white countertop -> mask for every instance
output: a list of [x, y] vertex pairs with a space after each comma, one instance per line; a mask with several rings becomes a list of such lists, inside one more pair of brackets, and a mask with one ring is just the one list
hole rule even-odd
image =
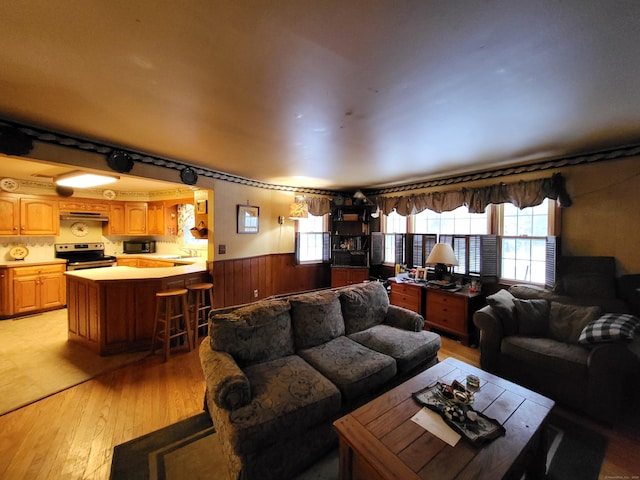
[[200, 261], [190, 264], [170, 267], [140, 268], [124, 266], [117, 266], [101, 268], [84, 269], [65, 272], [65, 275], [97, 281], [137, 280], [156, 279], [164, 278], [186, 274], [202, 272], [206, 271], [206, 262], [199, 258]]

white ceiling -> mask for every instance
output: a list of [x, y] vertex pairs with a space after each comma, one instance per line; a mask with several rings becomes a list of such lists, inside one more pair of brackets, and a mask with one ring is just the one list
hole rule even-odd
[[191, 1], [115, 0], [104, 2], [61, 2], [5, 1], [0, 3], [0, 116], [268, 183], [332, 189], [379, 187], [640, 143], [640, 2], [636, 0], [449, 0], [295, 0]]

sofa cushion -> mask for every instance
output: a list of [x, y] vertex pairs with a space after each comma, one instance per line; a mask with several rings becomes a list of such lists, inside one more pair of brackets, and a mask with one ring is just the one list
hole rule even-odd
[[504, 337], [501, 343], [501, 351], [505, 357], [501, 361], [509, 362], [509, 357], [513, 358], [530, 365], [532, 369], [540, 371], [548, 370], [562, 376], [569, 375], [578, 378], [585, 378], [588, 370], [588, 361], [589, 350], [583, 346], [560, 342], [547, 338], [540, 338], [516, 336]]
[[218, 314], [214, 311], [210, 314], [210, 326], [211, 348], [231, 354], [240, 366], [267, 361], [282, 356], [291, 355], [294, 351], [293, 336], [289, 312], [290, 306], [287, 301], [274, 299], [261, 301], [238, 308], [232, 311]]
[[559, 295], [553, 292], [542, 287], [537, 286], [533, 285], [524, 285], [518, 284], [516, 285], [512, 285], [509, 289], [509, 291], [514, 297], [522, 299], [545, 299], [550, 301], [555, 299], [561, 295]]
[[297, 353], [330, 380], [338, 387], [346, 401], [351, 401], [380, 389], [390, 379], [395, 376], [397, 369], [395, 360], [389, 356], [370, 349], [344, 336], [341, 336], [321, 345], [297, 352]]
[[378, 282], [370, 282], [355, 286], [343, 288], [339, 290], [341, 304], [344, 321], [346, 334], [351, 334], [381, 323], [384, 321], [389, 303], [388, 293], [382, 283]]
[[585, 306], [565, 304], [555, 302], [551, 302], [550, 306], [549, 323], [549, 337], [558, 341], [572, 343], [577, 343], [582, 331], [587, 324], [597, 319], [601, 313], [600, 307], [594, 306]]
[[493, 308], [498, 318], [502, 323], [504, 334], [508, 336], [516, 334], [518, 330], [517, 320], [515, 314], [515, 298], [509, 291], [502, 289], [491, 295], [486, 298], [487, 304]]
[[291, 318], [294, 337], [295, 349], [300, 350], [315, 346], [333, 339], [344, 334], [345, 328], [340, 301], [335, 291], [326, 290], [293, 296], [288, 299], [291, 306]]
[[585, 326], [581, 333], [578, 342], [584, 344], [589, 344], [609, 342], [622, 341], [630, 342], [633, 341], [635, 332], [640, 324], [640, 319], [630, 314], [624, 314], [606, 313], [596, 320], [591, 322]]
[[432, 332], [422, 331], [408, 331], [383, 324], [374, 326], [362, 331], [349, 335], [349, 338], [371, 349], [394, 358], [399, 372], [406, 372], [432, 359], [436, 356], [441, 345], [440, 336]]
[[518, 334], [526, 336], [547, 336], [549, 320], [549, 301], [542, 299], [538, 299], [526, 300], [514, 298], [515, 309], [518, 326]]
[[[244, 371], [251, 385], [252, 399], [250, 404], [230, 412], [228, 419], [232, 428], [227, 429], [231, 436], [230, 440], [236, 453], [253, 452], [266, 447], [281, 438], [300, 435], [308, 429], [322, 422], [331, 421], [341, 410], [341, 396], [336, 387], [328, 380], [296, 354], [247, 367]], [[224, 425], [216, 425], [217, 429], [229, 428]]]

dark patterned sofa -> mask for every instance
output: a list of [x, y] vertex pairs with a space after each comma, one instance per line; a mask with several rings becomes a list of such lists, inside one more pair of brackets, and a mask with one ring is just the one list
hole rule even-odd
[[210, 313], [210, 334], [201, 344], [199, 353], [206, 382], [205, 402], [227, 457], [231, 479], [287, 479], [302, 471], [337, 444], [332, 422], [348, 411], [413, 374], [436, 363], [440, 342], [439, 335], [423, 330], [424, 319], [414, 312], [389, 304], [386, 288], [378, 281], [345, 287], [264, 300], [241, 306], [215, 310]]
[[475, 312], [473, 319], [480, 332], [480, 364], [483, 369], [512, 380], [550, 397], [560, 404], [587, 414], [593, 418], [608, 424], [615, 423], [638, 395], [637, 386], [640, 381], [640, 336], [634, 334], [638, 320], [630, 306], [633, 300], [619, 294], [615, 277], [615, 263], [613, 257], [564, 257], [561, 262], [561, 277], [553, 291], [528, 285], [516, 285], [487, 297], [487, 306]]

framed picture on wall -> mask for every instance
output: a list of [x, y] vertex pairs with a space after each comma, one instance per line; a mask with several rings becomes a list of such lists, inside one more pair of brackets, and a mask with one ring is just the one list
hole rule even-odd
[[259, 207], [246, 205], [237, 205], [237, 233], [243, 234], [248, 233], [250, 234], [259, 232]]

